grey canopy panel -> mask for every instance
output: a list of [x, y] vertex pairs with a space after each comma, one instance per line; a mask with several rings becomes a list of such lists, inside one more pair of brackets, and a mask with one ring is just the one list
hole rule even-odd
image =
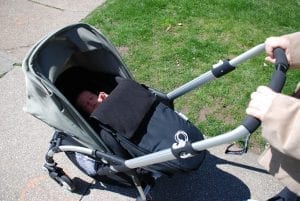
[[108, 150], [103, 142], [98, 135], [78, 112], [55, 86], [54, 84], [57, 78], [65, 71], [70, 68], [79, 66], [92, 71], [106, 73], [128, 78], [132, 78], [125, 65], [122, 61], [117, 51], [102, 34], [95, 29], [86, 24], [75, 24], [63, 28], [47, 36], [36, 44], [28, 54], [24, 60], [23, 65], [23, 71], [25, 75], [27, 96], [25, 110], [29, 113], [58, 130], [73, 136], [87, 147], [102, 150]]
[[34, 65], [36, 72], [41, 72], [53, 83], [59, 75], [68, 68], [75, 65], [83, 67], [89, 70], [117, 75], [122, 75], [126, 77], [131, 77], [115, 48], [107, 41], [104, 36], [84, 24], [80, 24], [67, 30], [58, 32], [50, 37], [43, 43], [41, 48], [36, 52], [37, 58], [32, 61], [36, 62]]

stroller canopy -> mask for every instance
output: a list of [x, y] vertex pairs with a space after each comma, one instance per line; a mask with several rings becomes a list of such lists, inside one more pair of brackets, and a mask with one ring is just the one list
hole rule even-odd
[[87, 147], [103, 151], [108, 150], [106, 146], [97, 134], [63, 94], [56, 87], [54, 83], [61, 74], [70, 68], [79, 66], [90, 71], [98, 72], [132, 79], [132, 77], [117, 51], [105, 37], [94, 28], [86, 24], [79, 23], [65, 27], [48, 35], [35, 44], [24, 59], [22, 67], [25, 75], [26, 87], [26, 105], [23, 109], [27, 112], [41, 120], [57, 130], [73, 136]]

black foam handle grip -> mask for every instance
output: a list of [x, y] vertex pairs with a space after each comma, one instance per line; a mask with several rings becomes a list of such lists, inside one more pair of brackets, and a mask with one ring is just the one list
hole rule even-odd
[[[285, 74], [289, 67], [285, 52], [282, 48], [277, 48], [275, 49], [274, 50], [274, 56], [276, 60], [275, 66], [275, 70], [272, 76], [272, 78], [269, 84], [269, 87], [276, 92], [281, 92], [282, 89], [285, 83], [286, 78]], [[260, 120], [252, 116], [247, 116], [243, 122], [242, 121], [242, 125], [250, 132], [248, 133], [252, 133], [260, 126], [261, 122]]]
[[248, 115], [247, 115], [243, 122], [242, 121], [242, 125], [250, 132], [248, 133], [252, 133], [260, 126], [261, 122], [260, 120], [255, 117]]
[[281, 68], [281, 67], [283, 68], [279, 70], [286, 72], [288, 69], [289, 65], [285, 52], [282, 48], [277, 48], [275, 49], [274, 50], [274, 57], [276, 58], [275, 67], [277, 68]]
[[268, 86], [274, 91], [280, 93], [284, 85], [286, 80], [286, 76], [285, 72], [284, 72], [280, 70], [276, 70], [273, 74], [272, 78]]

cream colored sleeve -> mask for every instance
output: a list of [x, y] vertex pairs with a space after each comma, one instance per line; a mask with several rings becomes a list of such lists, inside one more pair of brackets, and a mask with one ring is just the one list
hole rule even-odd
[[281, 94], [275, 98], [271, 106], [267, 112], [262, 123], [262, 134], [265, 139], [275, 148], [281, 152], [295, 158], [300, 159], [300, 100], [286, 95]]
[[283, 36], [286, 37], [287, 37], [290, 42], [291, 45], [290, 50], [291, 57], [290, 66], [293, 68], [300, 68], [300, 32], [296, 32], [291, 34], [285, 35]]

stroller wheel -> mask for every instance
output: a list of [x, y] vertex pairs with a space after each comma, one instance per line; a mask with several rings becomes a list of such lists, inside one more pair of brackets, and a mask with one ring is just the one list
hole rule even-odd
[[152, 196], [148, 193], [146, 196], [146, 200], [144, 200], [140, 197], [141, 196], [137, 197], [136, 201], [152, 201]]
[[72, 180], [66, 174], [63, 170], [62, 168], [55, 166], [58, 164], [54, 163], [52, 164], [54, 165], [50, 165], [46, 163], [45, 165], [44, 163], [44, 169], [46, 169], [47, 170], [50, 177], [51, 178], [55, 181], [60, 185], [67, 189], [69, 191], [73, 192], [75, 190], [75, 186]]
[[73, 192], [76, 188], [74, 184], [70, 178], [66, 175], [62, 175], [62, 176], [56, 178], [56, 179], [59, 183], [59, 184], [65, 188], [69, 191]]

